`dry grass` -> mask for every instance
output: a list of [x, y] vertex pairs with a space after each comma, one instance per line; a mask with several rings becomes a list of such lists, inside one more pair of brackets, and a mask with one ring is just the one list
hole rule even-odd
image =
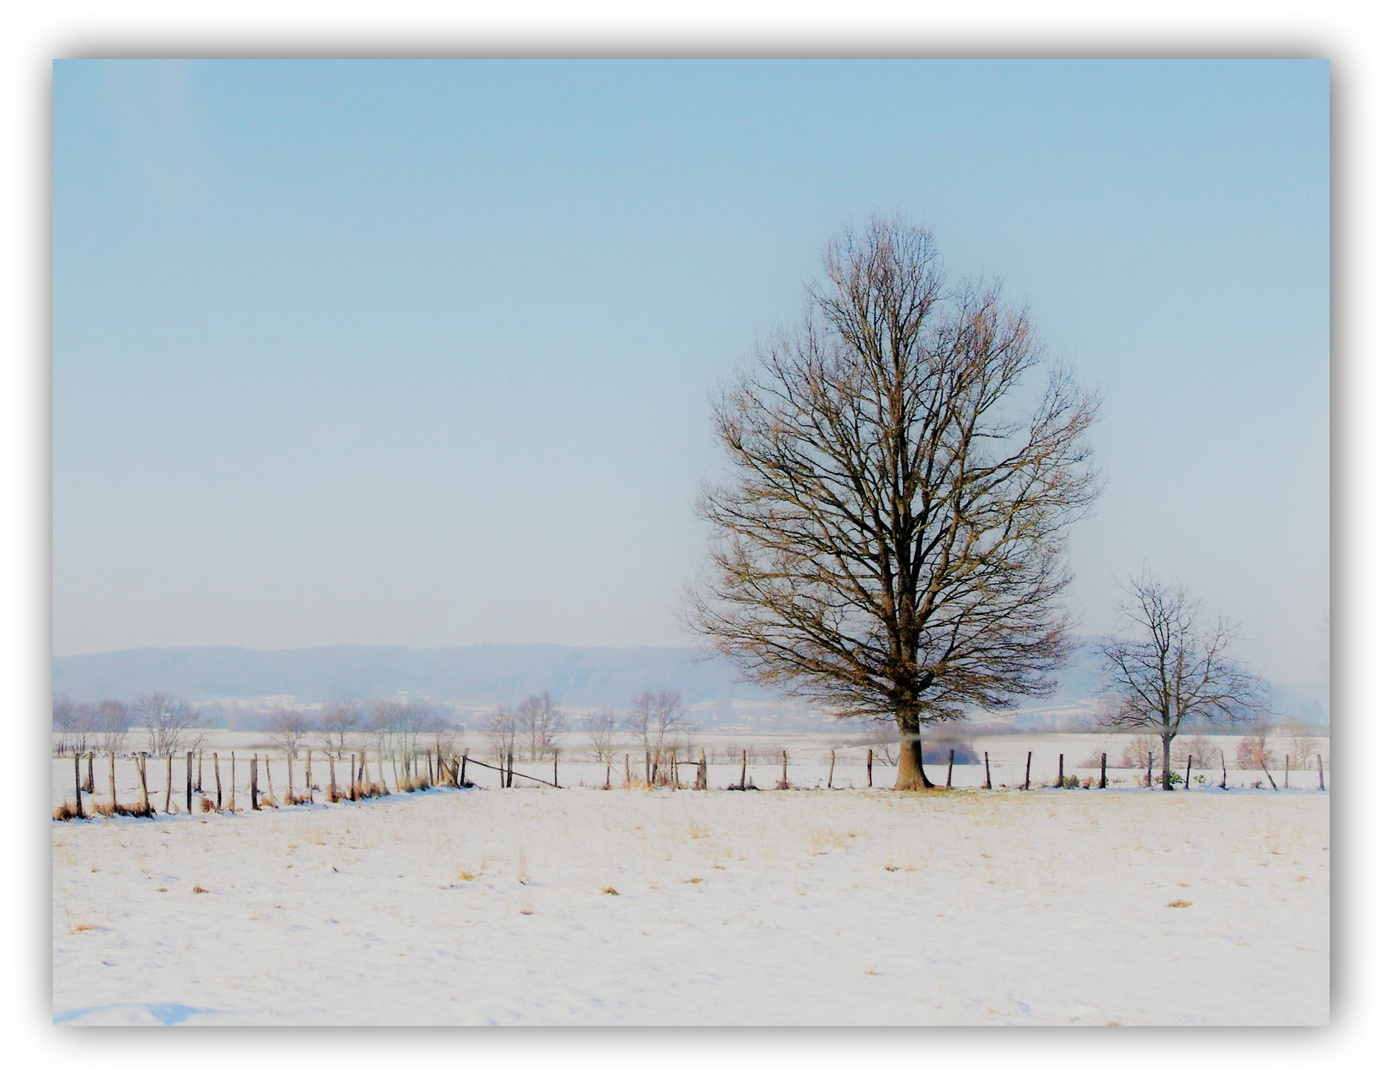
[[194, 894], [205, 894], [210, 891], [198, 885], [195, 885], [192, 890]]
[[1171, 908], [1186, 908], [1192, 906], [1192, 902], [1183, 900], [1176, 900], [1168, 903], [1167, 906]]
[[70, 801], [65, 800], [62, 805], [53, 811], [52, 819], [56, 821], [64, 821], [87, 816], [84, 814], [79, 815], [76, 809]]
[[601, 891], [602, 894], [616, 896], [620, 894], [618, 892], [613, 886], [606, 886]]

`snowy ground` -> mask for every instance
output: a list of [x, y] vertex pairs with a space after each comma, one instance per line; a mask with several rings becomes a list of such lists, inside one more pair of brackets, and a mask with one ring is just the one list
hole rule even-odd
[[[859, 759], [852, 790], [772, 792], [597, 790], [592, 787], [438, 790], [370, 802], [239, 813], [53, 824], [53, 1013], [63, 1023], [440, 1024], [1323, 1024], [1329, 1019], [1329, 797], [1316, 791], [1216, 790], [1164, 793], [1125, 783], [1115, 790], [957, 790], [916, 797], [866, 789]], [[754, 779], [769, 787], [781, 768], [759, 764]], [[738, 766], [719, 765], [712, 781], [725, 784]], [[956, 771], [958, 785], [983, 782], [969, 768]]]

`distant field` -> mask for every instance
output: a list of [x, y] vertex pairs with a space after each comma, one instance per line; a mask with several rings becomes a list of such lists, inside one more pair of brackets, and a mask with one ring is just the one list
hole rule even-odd
[[[311, 1024], [1323, 1024], [1329, 1017], [1329, 797], [1316, 792], [1095, 790], [957, 791], [918, 796], [863, 790], [862, 760], [851, 791], [598, 791], [588, 787], [442, 790], [369, 802], [247, 813], [61, 823], [53, 826], [53, 1012], [59, 1022]], [[755, 780], [772, 784], [774, 766], [759, 764]], [[815, 765], [804, 765], [792, 778], [809, 786]], [[718, 765], [712, 782], [726, 783], [731, 766]], [[596, 768], [572, 766], [588, 784]]]

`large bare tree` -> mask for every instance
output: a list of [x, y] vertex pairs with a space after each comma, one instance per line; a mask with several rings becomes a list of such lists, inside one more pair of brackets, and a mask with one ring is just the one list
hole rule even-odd
[[846, 714], [893, 720], [900, 738], [898, 789], [929, 788], [921, 763], [921, 726], [962, 716], [968, 707], [1005, 708], [1021, 697], [1045, 694], [1070, 648], [1058, 602], [1070, 579], [1063, 560], [1064, 528], [1082, 514], [1096, 491], [1085, 435], [1097, 403], [1064, 366], [1049, 361], [1025, 310], [1005, 305], [997, 283], [965, 282], [948, 287], [929, 230], [873, 218], [864, 231], [831, 241], [824, 259], [825, 283], [811, 287], [801, 327], [761, 346], [714, 403], [715, 429], [732, 465], [732, 480], [703, 490], [699, 510], [713, 528], [710, 575], [690, 592], [687, 620], [756, 682], [777, 683]]
[[1129, 581], [1119, 608], [1119, 629], [1102, 644], [1107, 705], [1099, 720], [1105, 726], [1153, 731], [1162, 742], [1162, 788], [1171, 790], [1171, 745], [1184, 722], [1208, 721], [1225, 722], [1262, 717], [1269, 687], [1229, 654], [1239, 627], [1222, 617], [1204, 618], [1202, 608], [1180, 585], [1164, 584], [1146, 569]]

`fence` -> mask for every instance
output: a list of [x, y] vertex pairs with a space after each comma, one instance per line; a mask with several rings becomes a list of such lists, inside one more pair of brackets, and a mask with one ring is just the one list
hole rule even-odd
[[[104, 814], [149, 818], [159, 815], [254, 811], [319, 802], [352, 802], [441, 787], [455, 789], [480, 786], [467, 773], [487, 772], [501, 790], [516, 787], [518, 780], [551, 789], [562, 787], [560, 753], [520, 771], [512, 753], [491, 761], [472, 757], [467, 747], [460, 756], [436, 750], [384, 755], [353, 751], [339, 755], [243, 754], [201, 751], [155, 758], [147, 754], [73, 754], [69, 797], [52, 814], [58, 821]], [[611, 753], [603, 762], [566, 760], [567, 785], [604, 789], [621, 788], [756, 791], [893, 787], [897, 768], [873, 746], [790, 753], [785, 749], [751, 753], [746, 749], [720, 755], [726, 760], [717, 763], [706, 750], [624, 752], [620, 765]], [[933, 786], [991, 790], [1102, 789], [1121, 785], [1159, 787], [1163, 781], [1151, 758], [1143, 767], [1111, 765], [1104, 752], [1068, 769], [1065, 752], [1058, 755], [1055, 775], [1039, 756], [1035, 773], [1034, 752], [1002, 758], [985, 750], [982, 762], [958, 761], [953, 747], [944, 763], [926, 769]], [[1326, 790], [1326, 772], [1321, 754], [1316, 755], [1317, 772], [1292, 769], [1286, 755], [1280, 780], [1266, 760], [1258, 771], [1228, 769], [1223, 752], [1219, 770], [1193, 770], [1192, 756], [1175, 764], [1169, 783], [1178, 788], [1251, 788]], [[59, 790], [67, 759], [57, 759], [60, 772]]]

